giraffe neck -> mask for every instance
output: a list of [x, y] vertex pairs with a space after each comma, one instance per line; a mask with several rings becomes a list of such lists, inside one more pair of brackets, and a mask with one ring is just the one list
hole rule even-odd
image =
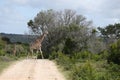
[[39, 40], [39, 42], [42, 42], [44, 39], [46, 35], [44, 32], [40, 37]]

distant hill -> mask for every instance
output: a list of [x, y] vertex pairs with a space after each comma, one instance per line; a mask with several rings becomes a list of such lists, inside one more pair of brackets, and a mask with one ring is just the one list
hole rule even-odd
[[30, 35], [16, 34], [10, 34], [4, 33], [0, 33], [0, 36], [3, 37], [8, 38], [9, 39], [11, 43], [24, 43], [28, 44], [34, 40], [34, 39], [38, 37], [34, 35]]

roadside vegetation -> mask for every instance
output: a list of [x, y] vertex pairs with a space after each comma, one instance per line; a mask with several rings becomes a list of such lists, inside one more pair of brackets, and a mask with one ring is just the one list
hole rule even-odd
[[0, 56], [0, 73], [5, 69], [11, 65], [11, 64], [17, 60], [17, 58], [12, 57], [8, 56], [10, 57], [6, 56]]
[[[23, 57], [25, 56], [25, 50], [23, 50], [23, 46], [24, 48], [23, 44], [16, 44], [17, 49], [16, 50], [16, 54], [13, 53], [14, 48], [14, 44], [10, 42], [8, 38], [2, 37], [0, 37], [0, 73], [6, 68], [10, 66], [11, 64], [17, 60], [18, 60]], [[25, 47], [24, 49], [26, 49]]]

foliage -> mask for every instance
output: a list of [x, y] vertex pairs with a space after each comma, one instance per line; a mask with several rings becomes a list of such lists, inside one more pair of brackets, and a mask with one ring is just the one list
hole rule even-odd
[[[97, 55], [95, 54], [89, 55], [92, 57], [88, 59], [88, 56], [84, 57], [83, 58], [83, 54], [82, 52], [82, 56], [79, 54], [75, 54], [71, 57], [59, 52], [58, 54], [57, 52], [58, 56], [55, 60], [56, 60], [57, 64], [63, 67], [64, 71], [69, 71], [68, 76], [69, 74], [69, 80], [119, 80], [120, 78], [120, 66], [116, 64], [108, 64], [104, 61], [106, 60], [102, 60], [100, 59], [99, 58], [102, 58], [101, 57], [101, 55]], [[99, 60], [97, 60], [96, 59], [96, 55], [98, 57], [100, 57], [98, 58]], [[80, 61], [79, 59], [83, 60], [84, 58], [84, 61]], [[89, 52], [85, 52], [83, 53], [87, 53]]]
[[2, 71], [6, 68], [14, 61], [18, 59], [19, 58], [17, 58], [13, 56], [0, 56], [0, 75]]
[[76, 46], [75, 41], [70, 38], [68, 38], [65, 40], [65, 44], [63, 49], [63, 53], [67, 54], [71, 54], [75, 53]]
[[102, 60], [106, 60], [108, 57], [108, 53], [109, 55], [108, 50], [105, 50], [99, 53], [99, 54]]
[[49, 57], [50, 60], [58, 58], [58, 53], [54, 51], [54, 53], [53, 51]]
[[56, 58], [57, 64], [65, 67], [63, 68], [66, 70], [70, 70], [72, 66], [73, 62], [72, 64], [73, 61], [71, 61], [70, 57], [67, 56], [60, 52], [56, 53], [58, 54], [58, 58]]
[[2, 40], [8, 43], [10, 43], [10, 39], [6, 37], [2, 37]]
[[[79, 51], [85, 48], [86, 48], [87, 45], [88, 33], [89, 35], [88, 30], [89, 30], [88, 27], [91, 26], [91, 21], [87, 21], [87, 19], [83, 16], [79, 14], [76, 14], [76, 12], [74, 10], [66, 9], [63, 11], [56, 11], [51, 9], [49, 10], [44, 10], [39, 12], [34, 19], [29, 21], [28, 24], [29, 29], [35, 34], [39, 34], [40, 35], [46, 30], [48, 30], [49, 33], [46, 38], [43, 42], [42, 47], [43, 52], [46, 53], [53, 53], [52, 48], [58, 46], [60, 44], [67, 44], [65, 43], [67, 38], [70, 38], [74, 44], [74, 41], [75, 41], [76, 47], [77, 45], [76, 51]], [[64, 47], [66, 52], [64, 53], [69, 53], [69, 48], [67, 48], [68, 46], [68, 44], [66, 48], [66, 46]], [[74, 39], [76, 40], [72, 40]], [[70, 43], [69, 45], [71, 45]]]
[[4, 46], [5, 47], [6, 42], [1, 39], [1, 36], [0, 38], [0, 48], [1, 50]]
[[100, 30], [101, 36], [102, 37], [103, 37], [105, 41], [105, 42], [109, 44], [110, 43], [114, 43], [112, 42], [116, 41], [117, 38], [117, 40], [120, 39], [120, 23], [116, 23], [112, 25], [113, 24], [111, 24], [103, 28], [99, 27], [98, 28], [99, 32]]
[[80, 66], [77, 66], [73, 67], [71, 74], [71, 80], [95, 80], [95, 70], [89, 61], [86, 62], [86, 63]]
[[12, 34], [0, 33], [1, 39], [2, 40], [8, 43], [8, 44], [11, 43], [17, 43], [28, 44], [36, 38], [38, 36], [32, 35], [26, 35], [16, 34]]
[[3, 48], [4, 48], [6, 44], [5, 40], [4, 42], [0, 36], [0, 56], [2, 56], [6, 53], [5, 52]]
[[75, 61], [77, 62], [85, 62], [87, 60], [91, 59], [91, 55], [92, 55], [90, 52], [86, 51], [83, 51], [75, 53], [69, 57], [73, 56], [71, 57], [77, 60]]
[[112, 63], [110, 63], [107, 67], [106, 65], [106, 70], [108, 71], [106, 71], [104, 76], [106, 76], [105, 79], [108, 80], [119, 80], [120, 78], [120, 66], [116, 64]]
[[2, 48], [0, 51], [0, 56], [4, 56], [5, 54], [5, 52]]
[[110, 47], [108, 51], [109, 53], [107, 60], [109, 63], [112, 62], [116, 64], [119, 64], [120, 66], [120, 40], [116, 41], [118, 42], [113, 43]]
[[[21, 57], [26, 56], [28, 49], [28, 45], [24, 44], [13, 44], [9, 42], [8, 43], [9, 39], [7, 38], [3, 38], [5, 37], [1, 38], [0, 39], [0, 56], [13, 56], [14, 55], [14, 57], [17, 56], [17, 57]], [[12, 54], [14, 53], [13, 52], [16, 47], [16, 54]]]

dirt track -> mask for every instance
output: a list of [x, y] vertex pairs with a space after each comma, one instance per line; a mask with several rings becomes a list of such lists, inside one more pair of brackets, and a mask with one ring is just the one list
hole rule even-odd
[[47, 60], [43, 59], [45, 60], [38, 60], [30, 59], [26, 59], [28, 60], [23, 60], [18, 62], [15, 64], [10, 66], [8, 69], [4, 70], [4, 71], [0, 76], [0, 80], [65, 80], [63, 76], [58, 70], [54, 62]]

